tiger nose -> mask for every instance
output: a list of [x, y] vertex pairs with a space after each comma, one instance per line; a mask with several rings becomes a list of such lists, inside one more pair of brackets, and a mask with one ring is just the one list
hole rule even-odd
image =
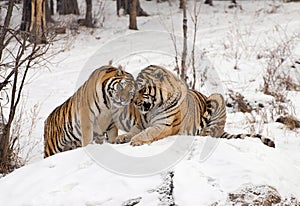
[[125, 97], [120, 97], [120, 101], [123, 102], [126, 100]]
[[137, 104], [137, 96], [135, 94], [132, 101], [136, 106]]

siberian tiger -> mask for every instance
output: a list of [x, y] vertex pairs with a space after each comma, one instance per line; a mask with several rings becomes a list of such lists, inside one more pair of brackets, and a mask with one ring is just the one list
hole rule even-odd
[[252, 137], [259, 138], [265, 144], [271, 147], [276, 147], [273, 141], [258, 134], [254, 135], [246, 134], [232, 135], [224, 132], [224, 128], [226, 120], [226, 111], [225, 102], [223, 96], [219, 94], [213, 94], [207, 97], [199, 92], [187, 88], [184, 82], [179, 79], [171, 72], [161, 66], [150, 65], [139, 73], [136, 80], [136, 93], [133, 99], [133, 102], [140, 113], [143, 124], [138, 125], [131, 130], [128, 134], [118, 136], [116, 141], [119, 143], [124, 142], [131, 141], [131, 145], [140, 145], [152, 142], [174, 134], [209, 136], [220, 138], [239, 138]]
[[117, 138], [118, 131], [113, 119], [112, 112], [118, 113], [118, 108], [121, 108], [130, 103], [135, 92], [135, 84], [133, 76], [120, 68], [116, 68], [112, 66], [102, 66], [102, 67], [94, 71], [83, 85], [68, 99], [61, 105], [56, 108], [49, 116], [44, 123], [44, 140], [45, 144], [44, 153], [44, 157], [47, 157], [59, 152], [67, 150], [73, 147], [84, 146], [90, 143], [96, 138], [103, 138], [105, 135], [109, 142], [114, 142], [116, 136]]

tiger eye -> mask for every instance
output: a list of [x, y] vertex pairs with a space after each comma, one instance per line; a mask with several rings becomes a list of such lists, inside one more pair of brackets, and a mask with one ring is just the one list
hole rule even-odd
[[145, 88], [143, 88], [139, 90], [139, 93], [142, 94], [145, 92]]

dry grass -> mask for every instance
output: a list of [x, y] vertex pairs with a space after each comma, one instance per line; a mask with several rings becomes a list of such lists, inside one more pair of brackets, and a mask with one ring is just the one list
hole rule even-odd
[[296, 117], [289, 115], [287, 116], [281, 116], [278, 118], [277, 118], [276, 122], [279, 122], [285, 125], [288, 129], [293, 130], [297, 128], [300, 128], [300, 122], [297, 118], [296, 120]]
[[292, 54], [293, 50], [294, 42], [300, 39], [298, 34], [294, 36], [284, 38], [286, 39], [282, 39], [278, 42], [275, 42], [275, 46], [272, 48], [267, 48], [261, 53], [257, 55], [257, 59], [262, 59], [265, 63], [265, 71], [263, 77], [264, 82], [261, 90], [266, 94], [274, 96], [275, 100], [278, 102], [287, 102], [287, 91], [295, 90], [298, 91], [300, 90], [300, 85], [298, 81], [291, 76], [300, 76], [299, 74], [290, 74], [289, 72], [291, 68], [296, 62]]
[[[28, 163], [31, 159], [40, 142], [35, 138], [34, 137], [33, 131], [34, 131], [37, 125], [37, 122], [42, 120], [39, 117], [40, 106], [36, 103], [28, 112], [24, 111], [25, 109], [25, 105], [23, 108], [23, 113], [22, 118], [21, 120], [15, 124], [21, 124], [21, 125], [19, 133], [20, 141], [22, 141], [20, 145], [20, 153], [21, 153], [24, 164]], [[26, 123], [28, 124], [26, 126], [25, 122]]]
[[[39, 106], [35, 105], [29, 112], [26, 112], [25, 107], [25, 102], [19, 109], [12, 124], [11, 135], [10, 135], [8, 155], [8, 162], [0, 165], [0, 173], [4, 174], [8, 174], [14, 170], [23, 166], [31, 160], [32, 154], [37, 147], [39, 142], [38, 141], [34, 141], [33, 136], [33, 132], [36, 126], [38, 120]], [[0, 127], [4, 125], [0, 122]], [[1, 130], [2, 132], [2, 127]]]
[[[246, 100], [242, 94], [238, 92], [234, 92], [233, 90], [229, 89], [228, 91], [228, 95], [231, 100], [231, 103], [227, 103], [227, 106], [237, 107], [238, 111], [245, 113], [251, 113], [251, 112], [253, 109], [250, 105], [248, 101]], [[229, 105], [230, 104], [232, 105]]]

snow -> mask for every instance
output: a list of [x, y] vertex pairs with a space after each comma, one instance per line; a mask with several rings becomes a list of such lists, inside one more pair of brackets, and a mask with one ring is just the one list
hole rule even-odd
[[[275, 140], [276, 148], [270, 148], [264, 145], [258, 140], [248, 138], [244, 140], [222, 140], [205, 137], [173, 136], [141, 147], [132, 147], [128, 144], [118, 145], [93, 145], [62, 153], [43, 159], [43, 122], [55, 107], [67, 99], [82, 83], [94, 69], [112, 61], [114, 66], [122, 65], [135, 76], [141, 69], [150, 64], [157, 64], [173, 68], [176, 53], [169, 32], [175, 31], [179, 55], [182, 47], [181, 13], [177, 6], [177, 1], [171, 1], [172, 7], [167, 2], [161, 3], [141, 1], [141, 5], [151, 16], [138, 18], [139, 31], [131, 31], [127, 30], [128, 16], [116, 17], [115, 12], [115, 2], [105, 1], [105, 20], [102, 27], [93, 30], [80, 27], [76, 34], [69, 32], [65, 35], [58, 36], [59, 41], [55, 42], [50, 51], [47, 67], [32, 71], [30, 80], [26, 85], [24, 96], [26, 100], [24, 104], [25, 111], [29, 113], [37, 104], [39, 113], [35, 115], [37, 123], [28, 137], [31, 117], [26, 116], [22, 140], [25, 158], [29, 147], [33, 148], [29, 154], [30, 161], [23, 167], [0, 179], [0, 194], [1, 204], [10, 205], [122, 205], [129, 199], [141, 198], [139, 205], [162, 205], [166, 203], [159, 189], [165, 180], [164, 176], [168, 171], [173, 170], [173, 197], [176, 205], [205, 205], [225, 201], [228, 193], [235, 191], [244, 184], [269, 185], [277, 189], [283, 197], [295, 196], [299, 201], [300, 197], [300, 144], [299, 129], [292, 131], [287, 129], [281, 124], [275, 122], [271, 115], [258, 113], [245, 114], [228, 110], [226, 130], [231, 133], [250, 132], [252, 127], [258, 132]], [[266, 113], [274, 112], [272, 105], [274, 98], [262, 93], [263, 75], [266, 69], [266, 62], [257, 58], [257, 55], [274, 48], [292, 37], [296, 38], [291, 43], [292, 60], [300, 60], [299, 32], [300, 28], [300, 4], [268, 1], [239, 1], [244, 10], [227, 8], [229, 2], [215, 1], [215, 7], [201, 5], [197, 41], [197, 57], [206, 52], [206, 59], [196, 59], [200, 70], [208, 67], [207, 81], [197, 88], [206, 95], [215, 92], [226, 93], [231, 89], [242, 94], [249, 102], [264, 103]], [[300, 119], [299, 92], [287, 90], [287, 96], [290, 101], [287, 109]], [[192, 2], [189, 2], [189, 29], [191, 28]], [[13, 21], [18, 23], [21, 11], [17, 10]], [[275, 13], [270, 13], [273, 5], [280, 5]], [[299, 72], [300, 64], [296, 66], [294, 78]], [[286, 63], [286, 68], [290, 68], [291, 61]], [[188, 37], [193, 37], [190, 29]], [[191, 39], [188, 44], [191, 49]], [[238, 69], [233, 69], [236, 64]]]

